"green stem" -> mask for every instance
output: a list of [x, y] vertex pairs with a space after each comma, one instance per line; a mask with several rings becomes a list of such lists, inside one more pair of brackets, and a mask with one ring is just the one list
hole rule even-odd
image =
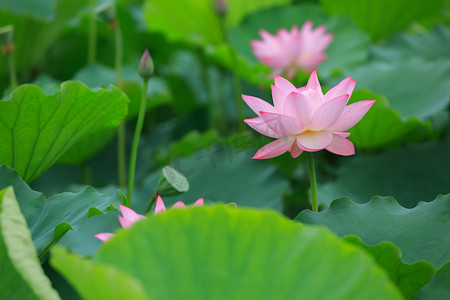
[[89, 64], [94, 63], [96, 59], [97, 39], [96, 40], [97, 34], [97, 26], [96, 22], [95, 5], [96, 1], [95, 0], [91, 0], [89, 22], [88, 44], [88, 62]]
[[318, 212], [318, 207], [317, 188], [316, 175], [314, 163], [314, 157], [312, 152], [307, 152], [307, 156], [309, 173], [311, 189], [312, 207], [312, 211], [314, 212]]
[[224, 41], [228, 44], [229, 48], [229, 53], [231, 61], [231, 65], [233, 81], [234, 89], [234, 96], [238, 126], [239, 129], [242, 129], [244, 124], [243, 120], [244, 118], [244, 110], [243, 101], [241, 98], [242, 88], [239, 76], [237, 71], [237, 67], [239, 63], [235, 50], [229, 38], [228, 32], [227, 32], [225, 24], [225, 20], [223, 17], [219, 17], [220, 28]]
[[128, 191], [127, 195], [128, 201], [129, 206], [131, 206], [132, 200], [132, 196], [134, 183], [135, 169], [137, 154], [140, 136], [142, 129], [145, 117], [146, 107], [146, 103], [148, 84], [148, 80], [144, 80], [143, 85], [141, 102], [139, 112], [138, 118], [134, 134], [130, 158], [128, 182]]
[[9, 68], [10, 84], [12, 88], [16, 87], [18, 83], [16, 69], [13, 52], [11, 52], [7, 54], [7, 57]]
[[155, 192], [150, 200], [147, 204], [145, 211], [145, 214], [147, 214], [151, 209], [154, 203], [156, 202], [157, 196], [156, 192]]
[[[118, 151], [118, 159], [117, 157], [118, 165], [118, 181], [120, 186], [126, 186], [126, 128], [125, 120], [119, 125], [117, 134], [118, 138], [118, 142], [117, 147]], [[123, 90], [123, 84], [121, 75], [122, 73], [123, 42], [122, 34], [119, 22], [118, 21], [114, 30], [115, 40], [115, 76], [116, 84], [119, 89]]]

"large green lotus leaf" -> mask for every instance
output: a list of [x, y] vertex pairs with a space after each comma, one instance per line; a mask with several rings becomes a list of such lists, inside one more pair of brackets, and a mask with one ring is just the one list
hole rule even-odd
[[444, 299], [450, 299], [450, 284], [449, 286], [450, 278], [450, 262], [447, 262], [439, 268], [429, 283], [420, 291], [415, 299], [418, 300], [424, 300], [437, 299], [435, 300]]
[[414, 21], [432, 16], [440, 16], [444, 6], [444, 0], [440, 0], [432, 1], [424, 5], [423, 1], [417, 0], [400, 0], [393, 2], [389, 0], [377, 0], [379, 1], [365, 0], [356, 1], [350, 0], [319, 0], [325, 11], [334, 14], [344, 14], [348, 15], [363, 29], [369, 33], [374, 40], [390, 36], [397, 31], [408, 27]]
[[235, 28], [230, 31], [231, 38], [238, 52], [252, 62], [256, 62], [256, 57], [251, 53], [250, 40], [260, 40], [261, 38], [258, 33], [261, 28], [273, 34], [280, 28], [290, 29], [294, 24], [300, 26], [308, 20], [312, 21], [315, 27], [324, 24], [327, 26], [327, 32], [333, 33], [334, 39], [326, 51], [328, 55], [328, 59], [319, 66], [319, 70], [328, 75], [335, 70], [343, 71], [354, 67], [366, 61], [368, 57], [370, 44], [370, 38], [350, 20], [346, 17], [342, 16], [338, 17], [331, 17], [323, 12], [318, 5], [310, 4], [279, 7], [262, 11], [249, 15], [239, 27]]
[[400, 113], [403, 118], [415, 117], [423, 120], [445, 109], [449, 102], [450, 98], [448, 92], [450, 89], [450, 59], [436, 60], [432, 62], [428, 62], [421, 59], [417, 58], [386, 62], [373, 62], [363, 66], [355, 70], [351, 74], [356, 81], [359, 88], [363, 87], [368, 88], [376, 93], [384, 94], [388, 98], [390, 105]]
[[413, 299], [420, 289], [426, 285], [435, 273], [435, 268], [429, 263], [425, 261], [420, 261], [413, 264], [406, 264], [402, 262], [400, 249], [391, 242], [383, 242], [374, 246], [368, 246], [363, 243], [359, 237], [353, 235], [343, 236], [343, 240], [358, 246], [367, 251], [374, 258], [378, 265], [384, 269], [393, 283], [399, 288], [406, 300], [407, 299]]
[[431, 202], [420, 202], [415, 208], [409, 209], [402, 207], [393, 197], [374, 197], [366, 204], [358, 204], [353, 202], [348, 198], [341, 198], [332, 202], [330, 208], [322, 212], [314, 213], [308, 210], [302, 211], [294, 220], [308, 224], [323, 224], [340, 236], [354, 234], [358, 236], [368, 245], [375, 245], [384, 241], [389, 241], [397, 245], [403, 254], [403, 260], [407, 263], [413, 263], [424, 259], [437, 267], [450, 260], [450, 236], [448, 232], [450, 225], [450, 194], [443, 196], [441, 195]]
[[[154, 216], [135, 224], [131, 229], [118, 232], [112, 240], [102, 246], [92, 262], [96, 266], [110, 266], [130, 275], [140, 281], [149, 299], [332, 299], [401, 299], [401, 295], [390, 282], [387, 276], [368, 256], [364, 251], [339, 240], [333, 235], [323, 228], [302, 226], [291, 221], [272, 211], [259, 211], [247, 209], [235, 209], [222, 206], [215, 206], [173, 210]], [[80, 291], [83, 287], [77, 271], [73, 271], [74, 266], [65, 263], [65, 256], [51, 262]], [[91, 274], [82, 275], [92, 278], [91, 284], [95, 285], [100, 279]], [[111, 281], [111, 285], [120, 284]]]
[[13, 188], [9, 187], [0, 191], [0, 266], [1, 270], [0, 281], [0, 291], [1, 299], [39, 299], [46, 300], [61, 299], [56, 291], [51, 287], [51, 283], [45, 275], [37, 258], [31, 236], [24, 217], [21, 212], [15, 197]]
[[318, 189], [319, 204], [327, 208], [332, 200], [344, 196], [348, 196], [358, 203], [365, 203], [374, 195], [393, 196], [403, 206], [409, 208], [415, 207], [419, 201], [431, 200], [438, 194], [444, 194], [448, 192], [450, 181], [446, 166], [450, 165], [450, 137], [438, 142], [414, 145], [371, 155], [363, 155], [359, 154], [353, 158], [345, 158], [341, 161], [342, 165], [338, 168], [335, 181], [319, 184]]
[[[150, 30], [163, 33], [169, 40], [181, 40], [191, 42], [198, 44], [218, 44], [224, 41], [224, 38], [220, 28], [219, 19], [214, 10], [214, 5], [215, 1], [211, 0], [206, 1], [186, 0], [178, 0], [176, 5], [163, 0], [152, 0], [145, 2], [144, 9], [145, 19]], [[290, 0], [249, 0], [244, 2], [239, 0], [232, 0], [227, 1], [228, 7], [228, 13], [226, 17], [226, 22], [228, 26], [236, 26], [245, 15], [251, 12], [264, 8], [271, 7], [290, 2]]]
[[[33, 9], [33, 14], [48, 15], [54, 12], [54, 17], [50, 20], [36, 20], [31, 14], [27, 14], [19, 16], [15, 15], [9, 11], [0, 9], [0, 27], [6, 25], [13, 24], [15, 29], [14, 35], [14, 39], [16, 47], [14, 53], [17, 69], [19, 73], [28, 71], [30, 67], [36, 64], [45, 51], [59, 35], [68, 21], [75, 16], [77, 12], [88, 3], [88, 0], [65, 0], [53, 1], [53, 6], [50, 12], [48, 5], [51, 0], [45, 0], [47, 3], [47, 9], [42, 3], [42, 1], [32, 1], [39, 9], [28, 6], [30, 1], [26, 1], [27, 5], [23, 5], [22, 1], [12, 1], [6, 0], [8, 7], [13, 7], [22, 9]], [[7, 78], [8, 67], [6, 59], [0, 59], [0, 77]], [[62, 65], [69, 63], [69, 61], [63, 61]]]
[[365, 100], [377, 100], [377, 101], [359, 123], [349, 130], [351, 134], [350, 140], [359, 148], [366, 149], [378, 149], [390, 146], [400, 145], [411, 139], [420, 138], [430, 132], [430, 124], [422, 122], [416, 118], [411, 118], [404, 120], [396, 110], [389, 106], [387, 99], [383, 95], [379, 95], [367, 90], [356, 89], [353, 93], [349, 103]]
[[450, 27], [438, 23], [431, 31], [412, 34], [408, 33], [402, 33], [395, 36], [388, 43], [382, 47], [373, 48], [374, 55], [376, 59], [381, 59], [387, 61], [393, 61], [405, 58], [409, 59], [418, 56], [428, 60], [444, 59], [448, 58], [448, 51], [450, 43]]
[[132, 276], [109, 265], [95, 264], [89, 259], [79, 257], [69, 253], [68, 251], [61, 247], [56, 247], [52, 252], [51, 263], [71, 284], [77, 288], [79, 294], [85, 299], [115, 299], [120, 300], [124, 299], [143, 300], [149, 299], [146, 294], [142, 285], [139, 281]]
[[18, 175], [15, 171], [5, 166], [0, 166], [0, 188], [4, 188], [9, 186], [13, 186], [15, 191], [18, 203], [23, 214], [30, 229], [37, 252], [41, 258], [68, 230], [80, 230], [84, 225], [89, 217], [104, 213], [111, 210], [117, 210], [116, 206], [122, 203], [122, 198], [118, 192], [112, 196], [105, 194], [100, 194], [91, 187], [86, 187], [78, 193], [64, 193], [56, 195], [48, 199], [41, 193], [32, 190]]
[[100, 89], [95, 93], [80, 82], [70, 81], [63, 83], [59, 92], [53, 95], [45, 95], [41, 89], [33, 85], [23, 85], [15, 89], [11, 94], [9, 100], [0, 101], [0, 138], [2, 142], [0, 146], [0, 163], [14, 168], [25, 181], [31, 182], [44, 172], [60, 158], [62, 154], [83, 137], [98, 131], [117, 126], [127, 113], [128, 98], [119, 90], [113, 87], [109, 90]]
[[64, 154], [58, 161], [58, 164], [69, 165], [78, 165], [82, 164], [87, 161], [102, 150], [109, 141], [116, 135], [117, 131], [116, 129], [107, 129], [89, 135], [83, 138], [69, 149]]

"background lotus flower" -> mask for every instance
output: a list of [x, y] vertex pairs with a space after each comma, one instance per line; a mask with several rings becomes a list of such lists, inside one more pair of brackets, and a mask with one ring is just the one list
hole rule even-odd
[[279, 29], [276, 35], [272, 35], [264, 30], [260, 30], [260, 34], [263, 40], [254, 40], [250, 42], [254, 54], [260, 62], [272, 68], [274, 75], [278, 75], [285, 74], [287, 78], [293, 78], [300, 69], [308, 73], [316, 69], [318, 65], [326, 59], [327, 55], [323, 53], [333, 39], [333, 35], [329, 33], [325, 34], [326, 26], [322, 25], [314, 29], [311, 21], [306, 21], [300, 30], [294, 25], [290, 32], [285, 29]]
[[[137, 213], [133, 210], [123, 205], [119, 205], [120, 213], [121, 211], [122, 216], [119, 215], [118, 218], [121, 225], [124, 229], [131, 227], [134, 223], [138, 221], [146, 218], [145, 216]], [[158, 214], [166, 211], [166, 209], [162, 198], [158, 194], [154, 215]], [[99, 233], [93, 236], [95, 237], [103, 242], [105, 242], [112, 238], [115, 235], [112, 233]], [[185, 204], [181, 201], [177, 201], [171, 208], [186, 208]], [[205, 203], [202, 197], [195, 202], [193, 206], [201, 206]]]
[[324, 95], [317, 77], [316, 71], [313, 71], [306, 86], [297, 89], [287, 80], [279, 76], [275, 76], [275, 86], [271, 85], [274, 106], [256, 97], [242, 95], [245, 102], [259, 117], [244, 120], [248, 125], [257, 131], [276, 140], [264, 146], [254, 155], [254, 159], [265, 159], [274, 157], [290, 151], [292, 157], [296, 159], [303, 151], [314, 152], [324, 149], [339, 155], [353, 155], [355, 152], [353, 143], [346, 138], [351, 134], [346, 131], [358, 123], [376, 101], [367, 99], [346, 106], [355, 86], [355, 81], [350, 77], [346, 78]]

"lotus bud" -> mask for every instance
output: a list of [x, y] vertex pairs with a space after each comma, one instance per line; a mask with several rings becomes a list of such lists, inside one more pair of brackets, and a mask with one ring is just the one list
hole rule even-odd
[[103, 5], [102, 5], [97, 9], [97, 13], [101, 18], [109, 23], [109, 28], [114, 31], [117, 26], [117, 19], [116, 8], [114, 2], [108, 2]]
[[216, 0], [215, 3], [215, 12], [221, 17], [227, 16], [226, 15], [228, 11], [228, 5], [226, 0]]
[[13, 37], [14, 35], [14, 27], [13, 25], [9, 25], [0, 28], [0, 42], [2, 46], [2, 52], [5, 54], [11, 53], [14, 49]]
[[138, 70], [139, 74], [143, 80], [149, 80], [153, 74], [154, 72], [154, 66], [153, 61], [147, 48], [142, 56], [140, 61]]

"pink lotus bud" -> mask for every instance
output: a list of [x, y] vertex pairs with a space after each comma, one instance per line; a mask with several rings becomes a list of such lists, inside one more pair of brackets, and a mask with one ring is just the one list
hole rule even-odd
[[145, 80], [149, 80], [153, 74], [154, 72], [154, 65], [148, 49], [146, 49], [140, 61], [138, 71], [141, 78]]
[[228, 11], [228, 7], [227, 0], [216, 0], [215, 3], [215, 11], [220, 17], [224, 17], [227, 13]]

